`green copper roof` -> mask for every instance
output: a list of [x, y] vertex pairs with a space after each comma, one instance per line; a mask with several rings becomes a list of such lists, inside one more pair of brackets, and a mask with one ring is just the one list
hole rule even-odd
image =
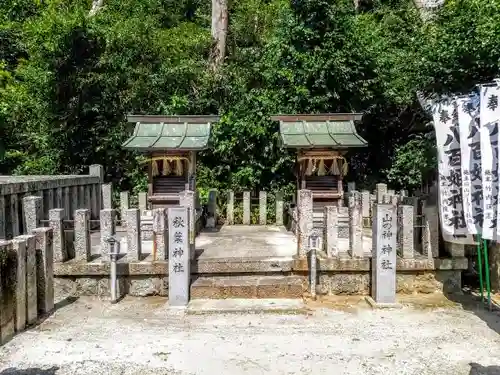
[[132, 135], [122, 146], [126, 149], [148, 152], [171, 150], [198, 150], [206, 148], [209, 140], [211, 124], [211, 120], [218, 120], [215, 116], [211, 117], [163, 116], [129, 116], [129, 121], [140, 120], [143, 121], [136, 121], [135, 129]]
[[324, 147], [339, 148], [362, 147], [366, 146], [367, 142], [357, 134], [353, 121], [343, 120], [345, 121], [304, 121], [286, 121], [280, 120], [280, 132], [282, 140], [285, 146], [291, 148], [319, 148]]

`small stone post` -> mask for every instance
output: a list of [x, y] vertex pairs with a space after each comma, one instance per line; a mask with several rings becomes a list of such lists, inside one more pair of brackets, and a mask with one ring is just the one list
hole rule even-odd
[[26, 320], [28, 325], [36, 322], [38, 309], [37, 304], [37, 272], [36, 249], [36, 241], [34, 235], [26, 235], [18, 237], [26, 242]]
[[20, 225], [18, 212], [19, 210], [19, 203], [18, 194], [13, 194], [11, 195], [10, 196], [10, 214], [8, 218], [7, 216], [7, 222], [8, 222], [10, 218], [10, 227], [12, 232], [11, 233], [12, 237], [18, 236], [20, 233]]
[[189, 232], [188, 230], [189, 251], [190, 259], [194, 259], [195, 253], [195, 238], [196, 230], [195, 225], [196, 227], [195, 216], [195, 192], [190, 190], [186, 190], [180, 193], [180, 206], [188, 208], [189, 220]]
[[135, 208], [125, 210], [125, 219], [127, 231], [127, 261], [141, 261], [141, 248], [142, 244], [141, 240], [140, 221], [140, 210]]
[[276, 203], [275, 201], [276, 207], [276, 225], [278, 226], [282, 226], [283, 224], [284, 205], [283, 198], [283, 193], [281, 192], [277, 192], [276, 195]]
[[121, 225], [122, 227], [126, 227], [126, 211], [130, 208], [129, 205], [129, 192], [127, 191], [123, 191], [121, 192], [120, 193], [120, 213]]
[[34, 229], [40, 226], [40, 221], [42, 218], [43, 213], [42, 208], [42, 198], [38, 196], [28, 196], [23, 198], [23, 202], [25, 225], [25, 230], [26, 234], [31, 234]]
[[229, 225], [234, 225], [234, 193], [232, 190], [228, 191], [227, 203], [226, 216], [226, 224]]
[[391, 205], [376, 204], [373, 221], [372, 270], [372, 282], [371, 305], [388, 306], [396, 304], [396, 242], [397, 220], [396, 207]]
[[423, 254], [429, 258], [439, 258], [439, 219], [438, 208], [435, 206], [427, 206], [423, 201], [422, 214], [423, 212], [422, 219], [423, 223], [422, 234], [422, 246]]
[[102, 184], [101, 188], [102, 194], [102, 201], [103, 209], [112, 209], [112, 184], [110, 183], [108, 184]]
[[106, 208], [100, 211], [100, 220], [101, 242], [101, 259], [105, 261], [109, 261], [109, 249], [107, 239], [110, 237], [115, 235], [115, 210]]
[[12, 244], [13, 251], [16, 253], [16, 261], [17, 265], [16, 276], [16, 308], [16, 318], [15, 327], [17, 332], [23, 331], [26, 326], [26, 276], [26, 241], [22, 235], [13, 239]]
[[378, 203], [382, 203], [384, 194], [387, 194], [387, 185], [382, 183], [378, 183], [380, 184], [376, 184], [376, 202]]
[[362, 212], [363, 226], [369, 226], [367, 225], [369, 222], [370, 218], [370, 214], [371, 208], [370, 210], [371, 205], [370, 198], [370, 192], [366, 190], [365, 190], [361, 192], [361, 208]]
[[36, 241], [37, 281], [37, 301], [38, 311], [42, 314], [50, 313], [54, 307], [54, 257], [52, 244], [56, 242], [52, 242], [52, 228], [44, 228], [37, 228], [33, 231]]
[[187, 207], [168, 208], [169, 256], [169, 305], [173, 307], [185, 307], [189, 303], [190, 281], [190, 265], [188, 231], [190, 225], [189, 220], [189, 211]]
[[308, 240], [313, 228], [313, 199], [311, 190], [303, 189], [299, 190], [298, 209], [298, 257], [306, 257], [308, 252], [309, 248]]
[[91, 207], [90, 218], [97, 220], [99, 217], [100, 210], [105, 207], [102, 207], [102, 200], [101, 185], [104, 181], [104, 169], [102, 165], [97, 164], [89, 165], [89, 175], [96, 176], [99, 178], [99, 182], [92, 185], [91, 190], [91, 203], [92, 201]]
[[76, 261], [82, 261], [89, 262], [91, 259], [91, 250], [90, 227], [90, 213], [88, 209], [80, 209], [75, 211], [74, 220], [75, 236], [74, 240], [75, 256]]
[[[0, 344], [7, 342], [14, 334], [16, 325], [15, 312], [16, 306], [14, 303], [16, 291], [9, 290], [8, 286], [14, 286], [13, 283], [17, 277], [16, 273], [18, 269], [11, 269], [3, 266], [2, 273], [3, 285], [0, 284], [0, 306]], [[0, 240], [0, 253], [5, 256], [8, 257], [12, 251], [11, 241]], [[9, 279], [9, 285], [4, 282]]]
[[49, 224], [53, 231], [53, 247], [50, 252], [53, 252], [55, 262], [63, 262], [68, 260], [68, 256], [66, 246], [65, 239], [63, 222], [64, 214], [64, 209], [56, 208], [49, 211]]
[[217, 190], [215, 189], [211, 189], [210, 191], [209, 189], [208, 202], [208, 216], [206, 224], [207, 229], [208, 228], [215, 228], [217, 224]]
[[259, 191], [259, 224], [262, 225], [266, 225], [267, 223], [267, 192], [263, 191]]
[[408, 259], [414, 259], [414, 233], [413, 210], [413, 206], [409, 205], [399, 205], [397, 209], [398, 219], [398, 226], [397, 237], [398, 239], [397, 254], [403, 258]]
[[356, 186], [355, 182], [348, 182], [348, 193], [349, 193], [356, 190]]
[[324, 237], [324, 246], [326, 253], [328, 257], [334, 257], [338, 256], [339, 252], [338, 243], [339, 236], [338, 235], [338, 226], [339, 222], [338, 217], [338, 206], [324, 206], [324, 222], [325, 220], [323, 239]]
[[349, 198], [349, 255], [352, 257], [364, 257], [363, 240], [363, 231], [361, 211], [361, 200], [360, 193], [356, 191], [352, 191], [349, 195], [348, 200]]
[[148, 192], [139, 192], [138, 195], [138, 202], [139, 208], [141, 215], [144, 211], [148, 210], [147, 193]]
[[250, 207], [251, 209], [250, 200], [250, 192], [246, 190], [243, 194], [243, 224], [246, 225], [250, 225], [251, 223], [251, 218]]
[[167, 259], [167, 247], [166, 249], [168, 239], [167, 224], [167, 210], [164, 208], [157, 208], [153, 210], [153, 230], [154, 236], [156, 243], [156, 260], [163, 261]]

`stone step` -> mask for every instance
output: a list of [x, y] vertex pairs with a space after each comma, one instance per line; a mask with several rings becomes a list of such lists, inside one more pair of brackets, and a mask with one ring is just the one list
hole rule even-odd
[[301, 298], [304, 291], [303, 286], [304, 278], [297, 276], [239, 276], [201, 277], [192, 282], [190, 290], [192, 299], [216, 299], [239, 298]]

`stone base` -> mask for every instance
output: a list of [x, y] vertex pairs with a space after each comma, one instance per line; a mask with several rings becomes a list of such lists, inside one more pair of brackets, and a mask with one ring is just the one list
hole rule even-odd
[[387, 309], [392, 308], [399, 309], [403, 307], [402, 304], [398, 303], [378, 303], [370, 296], [366, 296], [365, 299], [370, 306], [374, 309]]

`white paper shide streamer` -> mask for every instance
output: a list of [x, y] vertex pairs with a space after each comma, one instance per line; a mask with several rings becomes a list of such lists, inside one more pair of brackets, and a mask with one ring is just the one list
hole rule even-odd
[[433, 116], [436, 133], [438, 156], [439, 190], [439, 197], [440, 215], [443, 232], [448, 235], [462, 235], [467, 234], [467, 229], [464, 212], [462, 198], [462, 180], [461, 159], [460, 136], [458, 122], [458, 112], [455, 100], [444, 100], [433, 105]]
[[479, 113], [479, 95], [475, 94], [457, 98], [456, 103], [458, 114], [459, 134], [460, 138], [461, 160], [462, 183], [463, 207], [468, 234], [474, 234], [481, 233], [483, 222], [483, 204], [482, 185], [481, 162], [481, 151]]

